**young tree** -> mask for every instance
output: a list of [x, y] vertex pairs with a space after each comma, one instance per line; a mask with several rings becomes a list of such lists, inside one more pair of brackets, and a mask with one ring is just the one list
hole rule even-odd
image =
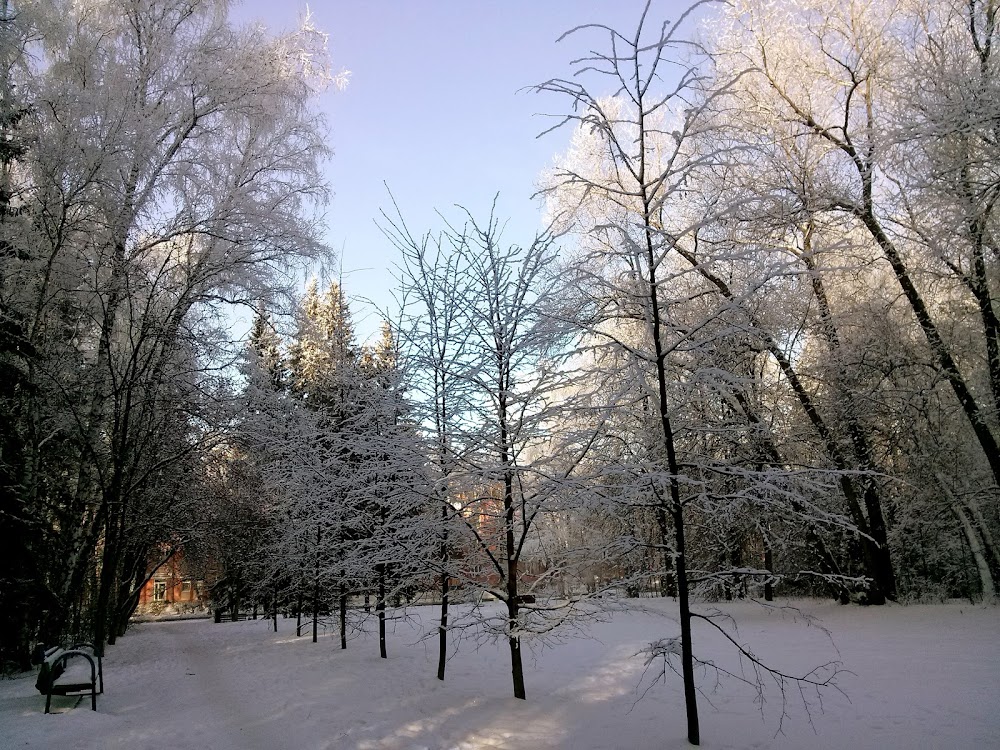
[[323, 562], [315, 561], [329, 579], [337, 581], [341, 646], [346, 649], [347, 601], [350, 589], [348, 549], [361, 533], [349, 495], [361, 459], [358, 450], [358, 436], [367, 428], [362, 401], [362, 374], [360, 368], [360, 353], [355, 343], [350, 311], [342, 287], [333, 282], [321, 298], [312, 281], [302, 302], [298, 331], [290, 347], [291, 392], [303, 409], [316, 413], [320, 432], [315, 448], [318, 464], [323, 467], [324, 485], [315, 495], [315, 478], [305, 484], [314, 489], [298, 501], [309, 505], [316, 502], [310, 513], [322, 526]]
[[374, 579], [379, 636], [380, 657], [387, 658], [386, 624], [388, 602], [405, 598], [409, 590], [419, 587], [435, 554], [433, 539], [439, 527], [433, 518], [427, 518], [426, 498], [431, 495], [425, 474], [426, 454], [410, 419], [397, 339], [389, 322], [383, 322], [380, 337], [373, 346], [363, 348], [360, 367], [364, 377], [364, 428], [356, 443], [360, 461], [353, 502], [361, 511], [363, 532], [360, 542], [359, 556]]
[[[573, 110], [560, 121], [578, 126], [570, 154], [548, 175], [545, 188], [555, 220], [578, 233], [581, 248], [565, 272], [575, 274], [573, 302], [581, 329], [600, 358], [628, 368], [638, 386], [629, 400], [618, 403], [654, 429], [641, 433], [646, 441], [628, 466], [616, 470], [638, 506], [645, 496], [673, 535], [669, 549], [676, 581], [681, 635], [652, 645], [652, 656], [679, 656], [687, 714], [688, 740], [700, 743], [695, 673], [692, 622], [697, 621], [719, 630], [758, 669], [783, 684], [794, 680], [820, 688], [836, 678], [836, 667], [795, 677], [770, 668], [751, 655], [712, 613], [692, 608], [692, 587], [729, 586], [741, 577], [772, 580], [772, 571], [745, 566], [736, 558], [696, 564], [699, 540], [690, 531], [713, 522], [725, 539], [734, 537], [747, 516], [758, 530], [767, 517], [805, 518], [812, 526], [834, 524], [850, 529], [850, 523], [817, 510], [812, 498], [825, 472], [790, 469], [775, 451], [764, 421], [758, 418], [753, 362], [761, 350], [781, 354], [781, 348], [760, 324], [757, 305], [764, 294], [780, 290], [782, 269], [745, 253], [745, 248], [718, 242], [729, 206], [718, 203], [712, 182], [739, 157], [730, 144], [718, 139], [728, 90], [739, 75], [717, 76], [710, 57], [678, 34], [678, 24], [665, 24], [645, 37], [648, 3], [635, 34], [627, 37], [604, 26], [589, 27], [608, 33], [609, 49], [580, 60], [580, 74], [572, 80], [552, 79], [536, 89], [569, 98]], [[612, 85], [611, 95], [599, 98], [587, 75]], [[759, 446], [749, 456], [744, 446]]]
[[414, 423], [432, 425], [427, 437], [432, 509], [438, 517], [436, 565], [441, 597], [438, 637], [437, 679], [445, 680], [451, 592], [450, 583], [456, 572], [453, 559], [453, 528], [455, 521], [454, 479], [465, 447], [459, 439], [461, 421], [467, 409], [467, 383], [458, 375], [465, 366], [470, 333], [464, 324], [461, 305], [466, 273], [457, 254], [449, 253], [445, 237], [426, 234], [417, 239], [409, 230], [397, 206], [395, 219], [386, 215], [383, 231], [400, 252], [399, 282], [404, 321], [401, 333], [407, 383], [414, 393], [413, 415]]
[[[463, 313], [469, 331], [470, 361], [459, 375], [470, 387], [471, 416], [463, 437], [471, 449], [462, 476], [469, 487], [459, 512], [466, 518], [495, 515], [495, 538], [483, 526], [467, 525], [476, 538], [476, 556], [486, 556], [487, 579], [498, 581], [489, 590], [506, 605], [507, 617], [503, 632], [510, 650], [514, 697], [526, 698], [521, 651], [522, 631], [531, 632], [530, 615], [537, 614], [522, 595], [520, 563], [534, 533], [534, 525], [557, 495], [560, 481], [569, 478], [586, 454], [587, 446], [555, 445], [560, 438], [551, 434], [560, 414], [570, 403], [567, 372], [557, 363], [564, 332], [544, 315], [544, 307], [556, 290], [556, 279], [548, 272], [556, 254], [552, 235], [539, 235], [527, 248], [503, 246], [499, 222], [493, 215], [483, 227], [470, 217], [462, 233], [451, 238], [467, 272], [468, 284], [464, 290]], [[489, 504], [497, 498], [500, 506], [494, 511]], [[562, 465], [556, 457], [569, 459]]]
[[[469, 215], [459, 229], [451, 225], [434, 240], [415, 241], [401, 220], [392, 223], [390, 235], [403, 252], [402, 294], [415, 301], [408, 341], [413, 382], [427, 386], [422, 396], [434, 459], [442, 535], [441, 568], [444, 602], [449, 594], [448, 576], [503, 602], [505, 613], [500, 619], [477, 607], [458, 627], [472, 622], [493, 637], [504, 637], [510, 650], [514, 696], [525, 698], [521, 639], [550, 631], [567, 615], [567, 605], [538, 604], [533, 587], [525, 591], [524, 556], [541, 554], [546, 517], [569, 509], [568, 490], [591, 445], [571, 431], [559, 429], [566, 413], [576, 402], [571, 388], [573, 369], [566, 364], [566, 331], [544, 311], [556, 294], [557, 280], [548, 269], [555, 257], [554, 237], [540, 234], [529, 247], [504, 246], [499, 221], [492, 215], [484, 226]], [[547, 548], [546, 571], [536, 572], [536, 583], [570, 575], [563, 550]], [[440, 627], [439, 678], [443, 678], [447, 608]], [[450, 565], [454, 553], [458, 554], [457, 566]]]

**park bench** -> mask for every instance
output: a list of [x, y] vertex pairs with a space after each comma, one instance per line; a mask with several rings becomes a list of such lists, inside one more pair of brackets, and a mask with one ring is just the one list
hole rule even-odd
[[214, 623], [231, 622], [250, 619], [250, 614], [243, 612], [237, 612], [235, 616], [228, 610], [221, 610], [217, 609], [214, 613]]
[[92, 710], [96, 711], [96, 697], [98, 693], [103, 694], [103, 673], [101, 656], [96, 654], [92, 645], [88, 643], [76, 643], [69, 650], [58, 646], [45, 650], [35, 687], [46, 696], [45, 713], [50, 713], [52, 695], [82, 695], [91, 694]]

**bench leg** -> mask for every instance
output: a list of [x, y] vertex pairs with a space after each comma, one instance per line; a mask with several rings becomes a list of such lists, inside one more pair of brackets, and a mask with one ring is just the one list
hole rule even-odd
[[45, 714], [50, 714], [50, 708], [52, 693], [48, 692], [46, 696]]
[[96, 686], [92, 686], [92, 710], [96, 712], [97, 708], [96, 707], [96, 697], [97, 693], [96, 690]]

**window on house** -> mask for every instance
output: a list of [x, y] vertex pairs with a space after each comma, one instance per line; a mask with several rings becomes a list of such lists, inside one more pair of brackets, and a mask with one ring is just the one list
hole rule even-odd
[[181, 600], [191, 600], [192, 598], [193, 582], [189, 579], [185, 579], [181, 581]]
[[163, 580], [154, 580], [153, 587], [153, 601], [165, 601], [166, 595], [166, 582]]

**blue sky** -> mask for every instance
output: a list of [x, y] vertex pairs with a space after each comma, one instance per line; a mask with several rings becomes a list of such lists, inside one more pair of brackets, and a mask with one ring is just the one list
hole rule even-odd
[[[537, 176], [568, 143], [569, 130], [535, 139], [549, 121], [536, 113], [561, 112], [569, 102], [520, 90], [549, 78], [570, 76], [570, 61], [605, 40], [592, 31], [556, 44], [556, 39], [571, 27], [597, 21], [631, 33], [640, 16], [645, 0], [492, 0], [315, 0], [310, 5], [316, 25], [328, 33], [334, 66], [352, 71], [347, 90], [327, 93], [321, 101], [330, 123], [334, 156], [327, 168], [334, 195], [328, 214], [328, 242], [341, 254], [345, 287], [350, 296], [359, 335], [363, 338], [378, 326], [362, 299], [370, 299], [382, 307], [391, 305], [392, 272], [395, 252], [375, 225], [380, 209], [391, 207], [384, 183], [388, 184], [414, 233], [441, 226], [434, 209], [455, 217], [455, 204], [462, 204], [478, 217], [486, 215], [494, 196], [499, 193], [498, 216], [509, 219], [505, 240], [512, 244], [527, 243], [541, 226], [540, 205], [531, 198]], [[237, 19], [257, 19], [275, 30], [293, 28], [307, 5], [299, 0], [247, 0], [236, 8]], [[675, 19], [687, 3], [676, 0], [654, 0], [651, 20]]]

